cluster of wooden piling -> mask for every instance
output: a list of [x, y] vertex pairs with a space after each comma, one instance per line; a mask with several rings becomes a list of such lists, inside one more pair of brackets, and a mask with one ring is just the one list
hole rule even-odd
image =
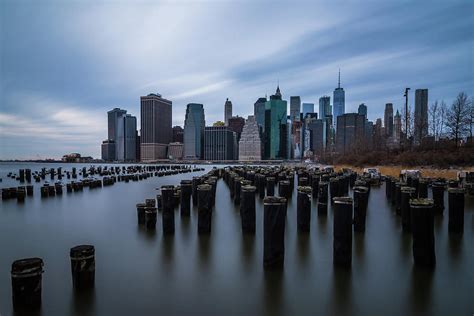
[[[12, 263], [11, 269], [12, 297], [13, 305], [14, 309], [22, 311], [27, 310], [35, 310], [40, 308], [42, 299], [42, 276], [44, 272], [44, 263], [42, 258], [26, 258], [17, 260]], [[77, 291], [83, 291], [93, 288], [95, 283], [95, 248], [91, 245], [79, 245], [70, 249], [71, 272], [73, 288]]]
[[215, 203], [217, 180], [222, 177], [222, 169], [214, 169], [201, 176], [192, 178], [192, 180], [182, 180], [179, 185], [164, 185], [157, 189], [158, 193], [154, 199], [146, 199], [144, 203], [136, 203], [138, 222], [140, 226], [144, 225], [147, 230], [156, 230], [157, 215], [161, 212], [162, 224], [162, 230], [164, 235], [174, 235], [175, 231], [175, 209], [179, 207], [181, 216], [188, 217], [191, 215], [191, 199], [194, 206], [197, 206], [198, 214], [198, 234], [209, 234], [211, 231], [212, 210]]
[[[26, 182], [30, 183], [32, 178], [38, 179], [37, 182], [41, 179], [45, 179], [48, 174], [53, 181], [56, 176], [59, 181], [52, 184], [48, 183], [44, 183], [40, 188], [40, 194], [42, 198], [53, 197], [58, 195], [62, 195], [64, 186], [67, 193], [83, 191], [84, 187], [91, 189], [99, 188], [112, 185], [117, 182], [141, 181], [153, 177], [160, 177], [185, 173], [195, 172], [204, 170], [204, 168], [195, 168], [185, 165], [173, 165], [143, 166], [140, 165], [136, 166], [113, 166], [109, 168], [105, 166], [96, 167], [92, 166], [88, 168], [84, 167], [78, 172], [74, 166], [71, 171], [63, 171], [61, 167], [56, 169], [52, 168], [48, 170], [43, 167], [40, 172], [31, 173], [31, 169], [19, 169], [19, 176], [10, 172], [7, 176], [17, 179], [21, 183]], [[34, 185], [29, 185], [6, 188], [2, 188], [2, 200], [16, 199], [20, 202], [24, 202], [26, 196], [33, 196], [34, 189]], [[76, 179], [78, 174], [83, 176], [81, 179], [63, 184], [60, 180], [64, 177]], [[102, 178], [93, 178], [93, 176], [99, 176]]]
[[[464, 189], [460, 188], [458, 181], [451, 180], [449, 182], [441, 178], [436, 179], [420, 178], [412, 176], [404, 177], [401, 174], [399, 179], [392, 177], [385, 177], [386, 193], [386, 197], [394, 207], [396, 214], [401, 217], [402, 227], [403, 231], [412, 234], [414, 263], [418, 266], [433, 267], [436, 263], [434, 231], [434, 221], [436, 216], [442, 216], [445, 208], [445, 195], [446, 189], [448, 193], [449, 225], [449, 234], [462, 234], [464, 223], [464, 197], [465, 193]], [[432, 198], [428, 198], [430, 186]]]
[[[349, 169], [336, 173], [329, 169], [311, 169], [303, 167], [275, 166], [265, 167], [238, 166], [225, 168], [223, 178], [229, 189], [231, 198], [236, 205], [240, 204], [240, 213], [242, 221], [242, 232], [247, 233], [255, 233], [255, 195], [264, 201], [264, 267], [268, 269], [281, 267], [284, 262], [284, 235], [288, 201], [292, 198], [295, 185], [295, 174], [297, 178], [297, 228], [299, 232], [304, 233], [311, 230], [311, 205], [312, 201], [316, 202], [319, 217], [327, 215], [329, 194], [334, 205], [335, 218], [334, 223], [334, 261], [335, 265], [350, 266], [351, 260], [352, 238], [352, 229], [357, 232], [365, 232], [365, 224], [368, 201], [371, 183], [366, 176], [361, 176]], [[349, 196], [350, 188], [354, 190], [354, 200]]]

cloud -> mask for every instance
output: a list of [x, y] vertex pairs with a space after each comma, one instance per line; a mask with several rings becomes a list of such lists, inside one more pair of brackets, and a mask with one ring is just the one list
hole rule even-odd
[[[56, 156], [73, 148], [86, 155], [99, 156], [101, 142], [106, 136], [106, 111], [119, 106], [139, 118], [139, 97], [156, 91], [173, 101], [173, 124], [183, 125], [186, 104], [192, 102], [204, 103], [207, 123], [223, 119], [223, 107], [226, 97], [234, 103], [234, 113], [245, 117], [253, 112], [253, 104], [258, 97], [274, 93], [278, 80], [285, 99], [292, 95], [300, 95], [303, 101], [317, 103], [321, 95], [331, 95], [337, 83], [337, 70], [341, 68], [343, 86], [346, 92], [346, 110], [353, 111], [362, 101], [368, 105], [371, 120], [382, 116], [385, 103], [392, 102], [396, 107], [403, 102], [403, 87], [428, 88], [430, 100], [445, 99], [448, 103], [460, 90], [474, 95], [473, 61], [474, 33], [474, 2], [466, 0], [453, 1], [370, 1], [363, 4], [358, 2], [276, 1], [213, 1], [93, 2], [39, 3], [2, 1], [0, 39], [1, 50], [0, 67], [1, 158], [29, 156], [33, 153], [42, 153], [46, 143], [39, 139], [54, 140]], [[7, 121], [19, 121], [18, 127]], [[20, 149], [18, 143], [29, 143]]]

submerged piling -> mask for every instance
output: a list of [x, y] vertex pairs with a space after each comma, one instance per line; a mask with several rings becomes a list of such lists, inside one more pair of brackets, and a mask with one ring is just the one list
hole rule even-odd
[[366, 221], [366, 217], [368, 202], [368, 188], [360, 186], [356, 186], [353, 190], [354, 214], [354, 218], [353, 222], [354, 226], [354, 231], [361, 232], [365, 232]]
[[145, 222], [145, 212], [146, 204], [144, 203], [140, 203], [136, 204], [137, 212], [138, 225], [146, 223]]
[[464, 189], [460, 188], [449, 188], [448, 190], [449, 220], [448, 225], [448, 229], [450, 233], [463, 233], [464, 219], [464, 208], [465, 204], [464, 197]]
[[352, 212], [353, 200], [349, 197], [334, 197], [334, 212], [333, 245], [333, 262], [335, 266], [349, 267], [351, 266], [352, 256]]
[[441, 182], [434, 182], [432, 185], [432, 193], [434, 204], [433, 209], [434, 209], [436, 213], [442, 213], [444, 209], [444, 199], [445, 183]]
[[402, 228], [404, 232], [411, 232], [411, 217], [410, 204], [410, 200], [416, 198], [416, 189], [412, 187], [407, 187], [403, 186], [405, 187], [401, 187], [401, 211], [402, 223]]
[[42, 283], [42, 276], [44, 264], [42, 258], [27, 258], [23, 259], [17, 260], [12, 263], [11, 271], [12, 295], [13, 305], [15, 309], [20, 308], [39, 308], [41, 305]]
[[145, 226], [147, 230], [154, 230], [156, 229], [157, 215], [157, 208], [153, 206], [145, 206]]
[[240, 208], [240, 214], [241, 218], [242, 230], [245, 233], [251, 233], [251, 234], [255, 233], [256, 214], [255, 207], [255, 195], [256, 187], [248, 185], [241, 187], [242, 192], [241, 194], [242, 198], [242, 202]]
[[162, 219], [163, 235], [173, 235], [175, 231], [174, 208], [173, 194], [174, 194], [174, 185], [165, 185], [161, 187], [162, 203], [163, 210], [162, 213]]
[[[311, 208], [311, 198], [312, 188], [308, 186], [297, 186], [297, 225], [298, 231], [303, 232], [310, 232]], [[305, 178], [300, 178], [303, 179]]]
[[317, 207], [318, 211], [318, 215], [327, 215], [328, 197], [328, 182], [320, 182], [319, 184], [318, 203]]
[[211, 193], [212, 187], [207, 184], [202, 184], [198, 186], [198, 234], [210, 234], [211, 232], [212, 213], [211, 204]]
[[267, 178], [266, 179], [266, 196], [274, 196], [275, 194], [275, 178], [273, 177], [269, 177]]
[[431, 267], [435, 266], [436, 260], [435, 253], [434, 230], [434, 219], [433, 200], [429, 199], [412, 199], [410, 202], [410, 207], [412, 227], [413, 251], [414, 265]]
[[95, 250], [94, 246], [90, 245], [80, 245], [70, 249], [71, 269], [72, 274], [73, 286], [76, 290], [89, 289], [94, 287], [95, 279]]
[[264, 246], [263, 263], [265, 269], [282, 268], [284, 263], [284, 256], [285, 252], [284, 239], [286, 216], [286, 199], [281, 197], [275, 197], [269, 196], [264, 199]]
[[181, 216], [190, 216], [190, 204], [191, 204], [190, 200], [192, 193], [192, 181], [190, 180], [182, 180], [180, 184], [181, 185], [180, 198], [180, 202]]

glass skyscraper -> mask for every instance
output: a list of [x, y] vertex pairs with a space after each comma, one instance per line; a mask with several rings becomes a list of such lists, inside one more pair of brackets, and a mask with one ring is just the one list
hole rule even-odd
[[282, 100], [282, 96], [278, 85], [275, 95], [270, 96], [270, 100], [265, 103], [265, 116], [264, 151], [266, 159], [287, 159], [287, 101]]
[[314, 113], [314, 103], [303, 103], [302, 106], [303, 112], [302, 110], [303, 114], [303, 119], [304, 119], [307, 113]]
[[203, 159], [203, 146], [204, 138], [205, 120], [203, 104], [191, 103], [187, 105], [185, 120], [184, 125], [184, 155], [183, 153], [185, 159]]
[[[340, 85], [340, 72], [339, 70], [338, 87], [334, 90], [333, 97], [333, 109], [334, 113], [333, 114], [333, 119], [334, 125], [336, 128], [337, 122], [337, 117], [341, 115], [345, 114], [345, 94], [344, 90]], [[331, 113], [327, 113], [328, 116]]]

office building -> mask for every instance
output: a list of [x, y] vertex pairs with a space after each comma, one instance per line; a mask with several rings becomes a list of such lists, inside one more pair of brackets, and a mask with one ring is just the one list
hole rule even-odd
[[347, 154], [355, 151], [363, 149], [365, 145], [365, 116], [361, 115], [357, 113], [347, 113], [349, 114], [344, 114], [337, 117], [337, 125], [338, 127], [336, 131], [336, 151], [340, 154]]
[[270, 100], [265, 103], [264, 148], [264, 159], [287, 159], [287, 134], [287, 101], [282, 100], [282, 96], [278, 85], [275, 94], [270, 97]]
[[320, 158], [326, 151], [328, 143], [328, 138], [329, 128], [327, 119], [315, 119], [310, 122], [309, 123], [307, 128], [309, 132], [308, 145], [315, 159]]
[[238, 116], [234, 116], [228, 119], [228, 126], [230, 130], [231, 130], [237, 134], [237, 140], [239, 140], [241, 134], [244, 126], [245, 124], [245, 119], [242, 117]]
[[236, 159], [236, 135], [232, 130], [225, 126], [220, 126], [216, 127], [212, 126], [213, 127], [205, 127], [204, 134], [204, 159], [213, 161], [222, 160], [232, 160]]
[[401, 141], [402, 133], [402, 125], [401, 114], [400, 116], [398, 109], [397, 111], [394, 118], [394, 135], [393, 135], [396, 141], [399, 142]]
[[359, 105], [358, 110], [358, 114], [360, 115], [364, 115], [367, 119], [367, 106], [363, 103]]
[[428, 89], [415, 89], [415, 98], [414, 121], [414, 128], [415, 144], [421, 144], [421, 140], [428, 135]]
[[181, 160], [183, 157], [183, 153], [184, 147], [183, 143], [177, 142], [173, 142], [168, 145], [168, 158], [172, 160]]
[[204, 151], [203, 144], [204, 140], [205, 118], [203, 104], [191, 103], [187, 105], [184, 126], [184, 155], [183, 153], [185, 159], [202, 159]]
[[101, 149], [101, 159], [108, 162], [115, 161], [115, 142], [112, 140], [105, 140], [102, 142]]
[[387, 137], [391, 137], [393, 134], [393, 105], [392, 103], [388, 103], [385, 105], [384, 120], [385, 136]]
[[108, 116], [108, 140], [113, 141], [115, 145], [115, 155], [112, 160], [117, 161], [123, 161], [125, 156], [124, 125], [124, 118], [126, 115], [127, 111], [119, 108], [115, 108], [112, 110], [107, 112]]
[[319, 112], [318, 116], [321, 120], [322, 119], [328, 116], [332, 115], [331, 107], [330, 102], [330, 97], [328, 96], [321, 96], [319, 100]]
[[338, 116], [343, 115], [345, 112], [345, 93], [344, 89], [340, 86], [340, 72], [339, 70], [338, 83], [338, 87], [334, 90], [333, 95], [333, 113], [334, 127], [337, 128], [337, 120]]
[[224, 107], [224, 120], [225, 126], [228, 126], [229, 124], [229, 120], [232, 116], [232, 103], [227, 97]]
[[254, 113], [255, 119], [260, 129], [261, 133], [264, 129], [265, 119], [265, 103], [267, 102], [267, 98], [263, 98], [259, 98], [254, 104]]
[[166, 152], [168, 144], [172, 141], [172, 101], [165, 99], [159, 94], [152, 93], [148, 95], [140, 97], [141, 105], [141, 148], [141, 161], [151, 161], [159, 159], [163, 159], [167, 157]]
[[123, 140], [124, 138], [124, 161], [136, 161], [137, 159], [136, 149], [137, 139], [137, 121], [136, 117], [129, 114], [126, 114], [123, 119], [124, 119], [124, 135]]
[[176, 142], [183, 143], [184, 141], [184, 131], [182, 127], [180, 126], [174, 126], [172, 129], [172, 142]]
[[304, 119], [308, 113], [314, 113], [314, 103], [303, 103], [302, 106], [303, 111], [302, 112], [302, 118]]
[[241, 161], [257, 161], [261, 160], [261, 140], [259, 128], [254, 116], [248, 116], [242, 131], [238, 147], [239, 151], [238, 159]]
[[301, 100], [300, 96], [291, 96], [290, 99], [290, 120], [293, 122], [300, 121], [301, 101]]

